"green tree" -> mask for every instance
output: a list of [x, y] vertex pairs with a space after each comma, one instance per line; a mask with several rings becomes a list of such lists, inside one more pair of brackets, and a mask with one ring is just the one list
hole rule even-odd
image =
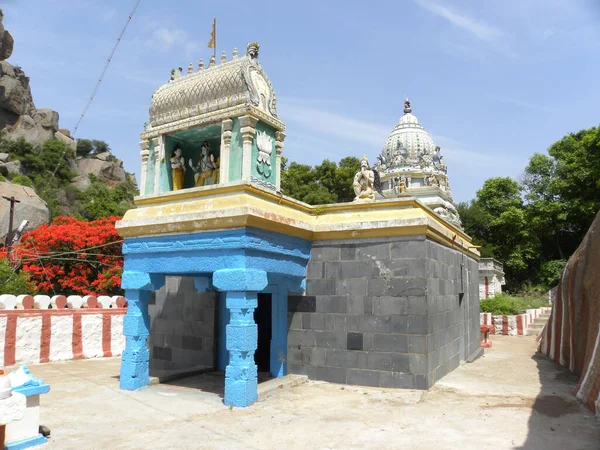
[[110, 147], [106, 142], [99, 140], [81, 139], [77, 140], [76, 154], [83, 157], [87, 156], [91, 154], [95, 154], [107, 152], [110, 152]]
[[90, 178], [91, 184], [86, 188], [77, 192], [77, 198], [75, 206], [77, 216], [90, 221], [97, 220], [113, 216], [121, 216], [128, 210], [134, 207], [133, 199], [137, 192], [136, 185], [128, 174], [125, 182], [119, 184], [113, 188], [109, 188], [103, 183], [98, 180], [96, 176], [90, 174]]
[[32, 294], [32, 286], [26, 273], [21, 271], [13, 271], [9, 265], [7, 259], [0, 259], [0, 294], [14, 294], [12, 295], [28, 294]]

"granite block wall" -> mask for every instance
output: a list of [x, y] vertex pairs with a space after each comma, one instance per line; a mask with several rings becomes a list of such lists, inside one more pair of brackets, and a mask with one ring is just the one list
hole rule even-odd
[[478, 262], [456, 251], [421, 236], [379, 239], [360, 239], [337, 241], [314, 241], [307, 270], [306, 295], [288, 297], [288, 372], [308, 375], [312, 379], [339, 383], [394, 388], [427, 389], [465, 360], [476, 357], [479, 352]]
[[195, 289], [193, 277], [167, 277], [165, 286], [153, 294], [149, 307], [149, 313], [151, 320], [149, 341], [150, 355], [150, 376], [160, 377], [178, 374], [188, 371], [214, 368], [215, 361], [215, 316], [216, 294], [212, 292], [200, 293]]

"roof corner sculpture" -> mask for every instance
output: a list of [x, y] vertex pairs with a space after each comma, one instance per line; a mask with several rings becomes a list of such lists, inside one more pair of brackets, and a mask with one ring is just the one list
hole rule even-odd
[[381, 174], [381, 183], [385, 196], [411, 195], [417, 198], [432, 209], [439, 215], [453, 224], [460, 227], [461, 223], [453, 201], [447, 174], [447, 167], [441, 154], [440, 146], [436, 146], [431, 136], [419, 123], [417, 117], [413, 115], [410, 102], [407, 98], [404, 103], [404, 113], [388, 138], [375, 164], [375, 170]]

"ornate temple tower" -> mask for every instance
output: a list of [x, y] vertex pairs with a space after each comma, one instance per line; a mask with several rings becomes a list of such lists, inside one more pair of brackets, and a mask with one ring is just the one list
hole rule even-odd
[[442, 217], [457, 226], [461, 226], [460, 220], [453, 201], [447, 174], [447, 167], [440, 152], [440, 147], [435, 145], [431, 136], [419, 123], [417, 117], [412, 114], [410, 103], [407, 98], [404, 105], [404, 114], [388, 138], [381, 153], [378, 157], [375, 169], [380, 172], [383, 191], [386, 197], [403, 196], [411, 196], [415, 197]]
[[185, 74], [181, 68], [172, 70], [170, 80], [154, 92], [149, 112], [149, 119], [140, 141], [142, 165], [140, 189], [142, 195], [154, 195], [171, 191], [239, 181], [247, 181], [272, 191], [279, 190], [280, 178], [279, 172], [285, 125], [279, 120], [276, 108], [276, 95], [272, 83], [258, 61], [259, 43], [249, 43], [246, 54], [240, 57], [234, 48], [233, 60], [227, 61], [223, 51], [219, 65], [212, 56], [207, 68], [201, 59], [196, 72], [191, 63]]

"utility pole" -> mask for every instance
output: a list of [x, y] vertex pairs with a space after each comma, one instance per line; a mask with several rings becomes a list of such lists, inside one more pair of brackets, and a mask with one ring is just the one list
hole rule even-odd
[[7, 237], [8, 259], [10, 265], [11, 261], [11, 255], [13, 236], [13, 227], [14, 207], [15, 203], [21, 203], [13, 196], [9, 197], [1, 196], [6, 200], [10, 202], [9, 223]]

